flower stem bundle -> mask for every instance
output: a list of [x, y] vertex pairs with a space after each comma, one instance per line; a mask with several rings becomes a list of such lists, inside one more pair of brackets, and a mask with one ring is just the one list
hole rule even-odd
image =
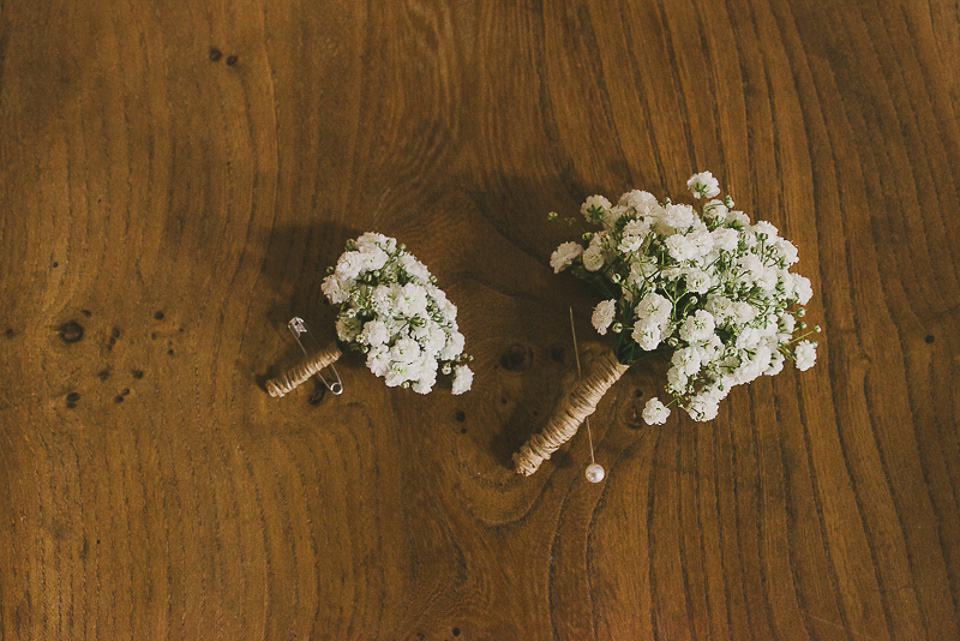
[[339, 306], [336, 323], [337, 343], [305, 359], [289, 370], [267, 382], [266, 386], [271, 396], [283, 396], [335, 361], [346, 351], [356, 351], [365, 355], [367, 367], [376, 375], [384, 378], [387, 386], [409, 388], [421, 394], [430, 393], [440, 374], [452, 376], [452, 390], [455, 395], [465, 392], [472, 386], [473, 373], [467, 364], [473, 358], [463, 352], [465, 341], [456, 321], [457, 309], [437, 285], [435, 278], [426, 267], [393, 238], [369, 232], [347, 243], [346, 249], [323, 282], [322, 291], [331, 303]]
[[287, 370], [282, 374], [267, 381], [266, 386], [268, 393], [273, 397], [281, 397], [300, 386], [314, 375], [337, 361], [343, 355], [337, 344], [332, 344], [315, 354], [306, 356], [296, 365]]
[[620, 379], [629, 367], [618, 362], [612, 352], [607, 352], [599, 357], [588, 377], [580, 381], [566, 396], [543, 430], [529, 439], [513, 457], [515, 467], [518, 473], [525, 475], [533, 474], [544, 460], [548, 459], [559, 447], [572, 438], [586, 418], [594, 412], [600, 400], [610, 387]]
[[671, 355], [665, 390], [671, 398], [666, 404], [654, 396], [642, 411], [646, 424], [664, 424], [674, 404], [698, 422], [716, 418], [719, 405], [733, 387], [779, 373], [788, 359], [802, 372], [814, 365], [817, 345], [806, 337], [820, 332], [819, 325], [807, 331], [804, 306], [812, 296], [811, 281], [790, 270], [798, 260], [797, 248], [769, 222], [752, 223], [729, 196], [719, 200], [720, 186], [709, 171], [691, 176], [688, 186], [694, 198], [707, 200], [698, 212], [692, 205], [661, 201], [648, 192], [636, 190], [625, 193], [615, 205], [602, 196], [590, 196], [580, 209], [588, 227], [580, 242], [563, 242], [549, 261], [556, 272], [567, 270], [594, 285], [605, 298], [593, 310], [592, 323], [601, 336], [611, 332], [617, 336], [612, 353], [599, 360], [595, 372], [567, 394], [541, 433], [535, 435], [513, 456], [517, 472], [528, 476], [564, 442], [573, 436], [584, 418], [594, 412], [601, 397], [631, 365], [653, 352]]

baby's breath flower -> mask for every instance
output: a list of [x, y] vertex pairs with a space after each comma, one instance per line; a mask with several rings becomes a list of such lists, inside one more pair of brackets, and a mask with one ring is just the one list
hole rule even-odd
[[599, 334], [605, 335], [613, 320], [616, 309], [616, 299], [610, 299], [599, 303], [595, 308], [592, 317], [592, 324]]
[[550, 259], [550, 264], [556, 274], [570, 266], [575, 259], [583, 253], [583, 247], [579, 244], [575, 242], [568, 242], [560, 245], [553, 253]]
[[[584, 267], [574, 272], [600, 287], [607, 294], [594, 310], [591, 321], [599, 334], [617, 333], [617, 358], [626, 365], [636, 361], [644, 352], [665, 351], [672, 353], [666, 389], [694, 420], [710, 420], [717, 415], [719, 403], [735, 385], [748, 383], [763, 375], [775, 375], [782, 370], [786, 359], [793, 358], [799, 370], [809, 369], [816, 360], [816, 344], [802, 339], [818, 330], [818, 326], [795, 340], [794, 334], [806, 326], [796, 320], [805, 316], [804, 306], [813, 296], [810, 280], [791, 271], [799, 256], [795, 245], [780, 236], [777, 227], [765, 220], [752, 224], [746, 213], [736, 210], [729, 194], [720, 198], [719, 183], [709, 171], [693, 175], [687, 184], [695, 198], [706, 201], [699, 211], [687, 204], [658, 199], [648, 192], [636, 190], [623, 194], [615, 206], [602, 196], [590, 196], [580, 209], [590, 228], [582, 237], [587, 246], [571, 242], [559, 246], [551, 258], [551, 265], [557, 273], [575, 263]], [[670, 412], [656, 399], [652, 399], [644, 415], [662, 423]]]
[[700, 309], [684, 319], [680, 329], [680, 338], [689, 343], [696, 343], [705, 340], [714, 333], [715, 326], [715, 322], [714, 318], [710, 312]]
[[598, 271], [604, 265], [604, 258], [602, 244], [596, 241], [596, 236], [581, 256], [581, 258], [584, 268], [592, 272]]
[[[394, 239], [377, 233], [368, 232], [347, 243], [347, 249], [322, 284], [322, 291], [331, 303], [340, 305], [336, 325], [339, 342], [366, 355], [366, 365], [375, 375], [383, 377], [387, 386], [409, 388], [421, 394], [431, 392], [440, 371], [448, 375], [453, 369], [450, 364], [463, 358], [464, 339], [457, 327], [456, 308], [436, 285], [436, 280], [426, 267]], [[469, 388], [468, 375], [462, 372], [457, 388], [464, 392]]]
[[452, 385], [452, 394], [459, 395], [471, 389], [474, 376], [473, 372], [467, 365], [459, 365], [454, 368], [454, 377]]
[[642, 413], [642, 417], [645, 423], [649, 425], [660, 424], [664, 424], [669, 416], [671, 411], [656, 397], [653, 397], [646, 403]]
[[587, 198], [581, 207], [581, 213], [588, 222], [597, 223], [601, 223], [604, 217], [612, 206], [609, 200], [600, 195], [595, 195]]
[[804, 340], [797, 344], [794, 353], [795, 363], [797, 370], [804, 371], [811, 368], [815, 364], [817, 356], [816, 349], [816, 344], [808, 340]]
[[720, 194], [720, 188], [717, 179], [713, 176], [711, 172], [707, 171], [693, 175], [687, 182], [687, 186], [695, 198], [712, 198]]

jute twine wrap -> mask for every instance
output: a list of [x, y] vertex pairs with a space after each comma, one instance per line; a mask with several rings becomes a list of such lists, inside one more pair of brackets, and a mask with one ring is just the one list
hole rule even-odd
[[544, 429], [539, 433], [534, 435], [512, 456], [517, 473], [528, 476], [536, 472], [542, 462], [548, 459], [562, 445], [575, 435], [581, 423], [596, 410], [597, 405], [609, 388], [621, 378], [629, 367], [620, 363], [612, 352], [608, 351], [599, 356], [589, 375], [585, 378], [563, 399]]
[[266, 388], [271, 397], [282, 397], [305, 382], [319, 371], [337, 361], [342, 354], [336, 344], [332, 344], [314, 355], [306, 357], [299, 363], [281, 374], [267, 381]]

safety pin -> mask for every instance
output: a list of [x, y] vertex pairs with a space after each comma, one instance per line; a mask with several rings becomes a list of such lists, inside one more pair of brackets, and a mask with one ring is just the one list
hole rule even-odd
[[[304, 320], [299, 317], [293, 317], [287, 324], [297, 343], [305, 355], [309, 355], [309, 353], [303, 344], [300, 337], [305, 334], [308, 334], [315, 347], [315, 352], [320, 350], [320, 347], [313, 335], [309, 331]], [[326, 379], [320, 370], [314, 375], [332, 394], [337, 395], [342, 394], [344, 390], [342, 381], [334, 364], [329, 365], [336, 380], [330, 384]]]

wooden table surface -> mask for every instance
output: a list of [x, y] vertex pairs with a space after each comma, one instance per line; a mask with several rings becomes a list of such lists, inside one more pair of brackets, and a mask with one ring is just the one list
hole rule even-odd
[[[0, 638], [6, 639], [715, 640], [960, 640], [960, 437], [957, 430], [960, 285], [960, 8], [952, 2], [733, 0], [434, 2], [8, 0], [0, 3], [0, 479]], [[801, 250], [800, 268], [815, 284], [809, 318], [826, 326], [817, 367], [736, 389], [712, 424], [674, 418], [662, 427], [642, 427], [636, 412], [664, 381], [656, 367], [634, 367], [604, 401], [594, 421], [597, 456], [609, 475], [600, 486], [584, 482], [589, 447], [583, 434], [532, 478], [520, 478], [509, 467], [509, 455], [542, 421], [574, 369], [566, 306], [574, 304], [584, 340], [595, 295], [569, 275], [554, 276], [546, 258], [569, 231], [544, 219], [551, 209], [572, 214], [586, 195], [641, 187], [682, 198], [687, 176], [711, 168], [745, 210], [778, 226]], [[342, 363], [347, 392], [311, 405], [309, 388], [278, 401], [262, 392], [263, 375], [292, 362], [297, 350], [283, 323], [301, 314], [325, 342], [334, 334], [318, 285], [346, 239], [365, 229], [397, 236], [431, 267], [457, 306], [477, 372], [474, 391], [463, 397], [388, 389], [353, 356]]]

